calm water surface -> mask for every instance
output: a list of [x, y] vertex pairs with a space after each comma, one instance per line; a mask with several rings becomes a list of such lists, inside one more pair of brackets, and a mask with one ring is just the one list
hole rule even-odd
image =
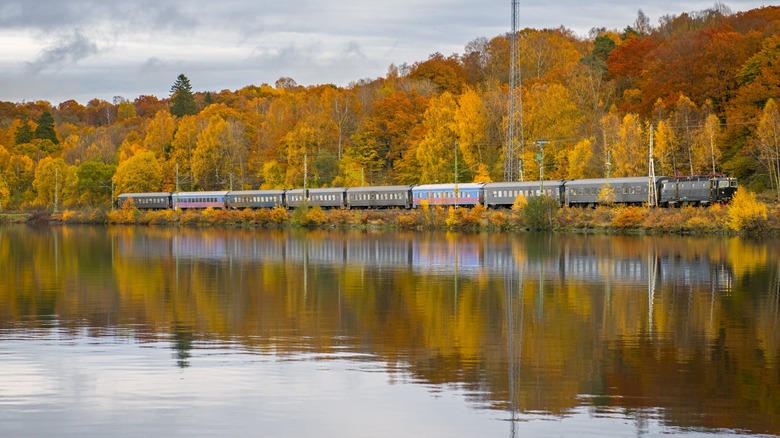
[[780, 434], [780, 242], [730, 238], [636, 237], [263, 230], [0, 226], [0, 436], [336, 436], [340, 437], [631, 436], [765, 436]]

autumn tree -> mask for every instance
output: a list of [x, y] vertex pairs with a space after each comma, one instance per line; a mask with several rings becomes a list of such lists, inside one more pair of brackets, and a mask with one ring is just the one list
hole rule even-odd
[[111, 180], [116, 170], [115, 166], [99, 162], [89, 161], [80, 165], [76, 171], [78, 182], [77, 190], [78, 194], [78, 204], [89, 206], [93, 206], [110, 203], [111, 185]]
[[184, 74], [180, 74], [172, 86], [170, 92], [171, 105], [170, 109], [170, 113], [177, 117], [182, 117], [186, 115], [192, 115], [197, 113], [197, 107], [192, 90], [192, 87], [189, 80]]
[[721, 134], [720, 120], [713, 112], [705, 117], [696, 134], [696, 141], [698, 154], [697, 162], [702, 173], [710, 172], [715, 173], [722, 154], [720, 148], [717, 143], [717, 141]]
[[581, 119], [581, 114], [572, 100], [568, 89], [560, 83], [541, 84], [537, 83], [524, 91], [523, 102], [525, 129], [525, 136], [531, 140], [526, 145], [526, 154], [524, 158], [526, 165], [526, 171], [538, 175], [539, 169], [534, 157], [540, 151], [534, 141], [542, 138], [551, 140], [545, 148], [545, 174], [550, 178], [563, 178], [566, 172], [567, 156], [567, 151], [564, 147], [565, 143], [556, 140], [575, 138]]
[[595, 178], [600, 176], [600, 167], [594, 164], [593, 143], [592, 139], [585, 139], [576, 143], [571, 149], [568, 154], [568, 171], [566, 177], [570, 179]]
[[207, 125], [207, 121], [203, 120], [197, 116], [185, 116], [180, 118], [173, 138], [171, 142], [172, 153], [169, 161], [172, 163], [175, 172], [178, 174], [173, 177], [178, 178], [176, 186], [191, 188], [195, 180], [192, 168], [192, 161], [194, 152], [197, 146], [197, 139], [201, 129]]
[[441, 53], [435, 53], [429, 57], [427, 61], [416, 63], [412, 68], [408, 78], [420, 80], [424, 79], [429, 81], [436, 85], [437, 89], [441, 92], [449, 92], [455, 94], [460, 94], [464, 86], [466, 79], [465, 72], [456, 55], [445, 58]]
[[10, 190], [6, 182], [4, 177], [0, 174], [0, 212], [2, 212], [4, 207], [7, 209], [10, 198]]
[[119, 165], [113, 177], [113, 180], [116, 194], [143, 192], [156, 192], [160, 190], [162, 182], [162, 170], [161, 166], [153, 152], [147, 151], [134, 155]]
[[158, 111], [153, 118], [148, 122], [143, 142], [143, 147], [147, 150], [154, 152], [159, 157], [167, 156], [171, 148], [171, 144], [173, 139], [175, 126], [175, 120], [169, 112], [165, 111]]
[[677, 163], [677, 142], [674, 130], [672, 129], [667, 121], [661, 119], [654, 131], [654, 158], [660, 166], [656, 170], [662, 175], [667, 175], [674, 176], [678, 174]]
[[672, 126], [675, 132], [675, 136], [679, 143], [681, 154], [681, 162], [686, 163], [690, 174], [691, 175], [695, 174], [696, 161], [694, 156], [697, 145], [695, 142], [695, 132], [698, 126], [699, 120], [699, 110], [693, 101], [681, 93], [675, 105], [671, 120]]
[[647, 175], [647, 161], [645, 158], [648, 154], [648, 144], [643, 124], [637, 115], [633, 114], [627, 114], [623, 119], [620, 127], [618, 140], [614, 146], [612, 156], [615, 168], [614, 176], [619, 177], [624, 177], [642, 175]]
[[15, 135], [15, 144], [19, 145], [20, 144], [30, 143], [33, 138], [33, 131], [28, 121], [25, 120], [17, 127]]
[[458, 104], [453, 117], [453, 128], [457, 136], [458, 147], [463, 161], [464, 169], [468, 169], [464, 175], [473, 174], [481, 165], [485, 171], [494, 165], [499, 158], [500, 151], [496, 144], [490, 145], [487, 141], [487, 114], [481, 98], [473, 89], [469, 88], [458, 97]]
[[35, 172], [35, 177], [33, 181], [33, 187], [36, 193], [35, 204], [43, 207], [55, 205], [55, 199], [59, 205], [66, 206], [74, 205], [77, 200], [77, 195], [76, 191], [77, 181], [76, 170], [74, 166], [68, 166], [63, 159], [47, 157], [41, 160], [36, 167]]
[[765, 107], [756, 133], [755, 144], [756, 153], [761, 164], [766, 168], [772, 186], [780, 198], [780, 112], [778, 105], [774, 99], [770, 99], [767, 103]]
[[199, 132], [192, 156], [191, 166], [195, 184], [204, 189], [209, 190], [220, 188], [243, 187], [246, 170], [247, 151], [246, 142], [246, 129], [243, 123], [234, 112], [213, 104], [208, 111], [210, 115], [207, 126]]
[[425, 112], [423, 124], [426, 132], [416, 149], [416, 157], [420, 165], [420, 172], [419, 183], [437, 183], [454, 182], [456, 179], [454, 163], [455, 148], [457, 147], [457, 137], [454, 129], [454, 117], [456, 109], [456, 100], [450, 93], [446, 92], [439, 97], [432, 99], [428, 108]]
[[407, 152], [415, 150], [414, 144], [419, 138], [422, 131], [422, 123], [424, 111], [427, 106], [427, 100], [413, 91], [409, 92], [394, 91], [375, 102], [371, 112], [358, 129], [355, 135], [366, 144], [363, 147], [376, 151], [376, 156], [384, 162], [385, 170], [389, 174], [376, 182], [392, 181], [401, 171], [398, 167], [409, 163], [401, 160]]

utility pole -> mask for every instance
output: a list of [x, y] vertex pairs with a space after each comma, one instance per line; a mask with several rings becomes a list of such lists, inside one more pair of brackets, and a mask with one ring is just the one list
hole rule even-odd
[[308, 209], [308, 200], [307, 185], [308, 179], [307, 181], [308, 175], [308, 155], [305, 151], [304, 158], [304, 175], [303, 194], [302, 192], [303, 198], [303, 203], [304, 209]]
[[546, 139], [537, 139], [536, 143], [539, 148], [540, 152], [536, 156], [537, 160], [539, 164], [540, 184], [540, 194], [544, 196], [544, 172], [543, 174], [544, 166], [544, 146], [550, 142]]
[[55, 167], [55, 182], [54, 203], [54, 213], [58, 213], [58, 193], [59, 189], [58, 172], [58, 168]]
[[458, 180], [458, 145], [456, 140], [455, 145], [455, 180], [454, 178], [455, 185], [454, 189], [455, 199], [455, 208], [458, 208], [459, 199]]
[[648, 164], [649, 175], [648, 180], [648, 205], [653, 207], [657, 206], [657, 196], [655, 182], [655, 171], [653, 155], [654, 143], [654, 129], [652, 125], [650, 127], [650, 139], [649, 143]]

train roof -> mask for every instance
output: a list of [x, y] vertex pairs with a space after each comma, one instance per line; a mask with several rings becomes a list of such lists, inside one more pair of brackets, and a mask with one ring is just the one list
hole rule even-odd
[[228, 193], [231, 195], [274, 195], [283, 194], [286, 190], [278, 189], [269, 189], [267, 190], [253, 190], [231, 191]]
[[150, 192], [148, 193], [124, 193], [119, 195], [118, 198], [137, 197], [149, 197], [170, 196], [172, 192]]
[[413, 187], [409, 185], [395, 185], [393, 186], [371, 186], [355, 187], [351, 187], [346, 190], [349, 192], [387, 192], [403, 190], [408, 191]]
[[173, 196], [224, 196], [228, 194], [228, 191], [197, 191], [195, 192], [181, 192], [173, 193]]
[[[503, 187], [513, 188], [536, 187], [540, 186], [541, 181], [527, 181], [519, 182], [511, 181], [509, 182], [495, 182], [485, 183], [484, 186], [486, 188], [505, 188]], [[560, 185], [565, 182], [562, 180], [546, 180], [542, 182], [545, 185]]]
[[[639, 177], [629, 177], [607, 178], [581, 179], [565, 181], [566, 186], [586, 185], [599, 184], [601, 185], [608, 184], [642, 183], [646, 184], [650, 178], [649, 176], [643, 176]], [[669, 178], [665, 176], [655, 176], [655, 183]]]
[[334, 187], [332, 188], [310, 188], [309, 191], [310, 193], [314, 192], [317, 193], [341, 193], [347, 190], [345, 187]]
[[469, 189], [482, 188], [485, 183], [459, 183], [457, 184], [451, 183], [447, 184], [428, 184], [413, 186], [412, 189], [414, 191], [429, 190], [454, 190], [456, 186], [459, 190], [464, 189]]

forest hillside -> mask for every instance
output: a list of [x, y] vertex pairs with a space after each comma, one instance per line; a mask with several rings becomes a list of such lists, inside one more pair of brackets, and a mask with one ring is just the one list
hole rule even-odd
[[[0, 102], [0, 209], [50, 208], [54, 201], [67, 208], [107, 206], [112, 193], [187, 190], [215, 190], [301, 187], [306, 179], [309, 186], [346, 186], [448, 182], [456, 180], [454, 161], [458, 153], [458, 181], [503, 181], [508, 119], [517, 122], [520, 135], [515, 145], [526, 180], [537, 179], [541, 165], [546, 179], [646, 175], [651, 140], [657, 175], [727, 173], [755, 191], [777, 194], [780, 181], [780, 7], [774, 6], [734, 14], [719, 5], [711, 9], [662, 17], [654, 27], [640, 11], [635, 23], [621, 30], [593, 29], [588, 37], [578, 37], [568, 29], [523, 29], [516, 37], [521, 87], [510, 89], [510, 34], [473, 39], [460, 54], [434, 54], [411, 65], [390, 65], [385, 77], [357, 81], [344, 88], [331, 85], [299, 86], [292, 78], [282, 77], [274, 84], [249, 85], [237, 90], [199, 91], [185, 74], [173, 79], [170, 95], [75, 102]], [[523, 111], [508, 117], [510, 92]], [[540, 160], [538, 139], [547, 140]]]

